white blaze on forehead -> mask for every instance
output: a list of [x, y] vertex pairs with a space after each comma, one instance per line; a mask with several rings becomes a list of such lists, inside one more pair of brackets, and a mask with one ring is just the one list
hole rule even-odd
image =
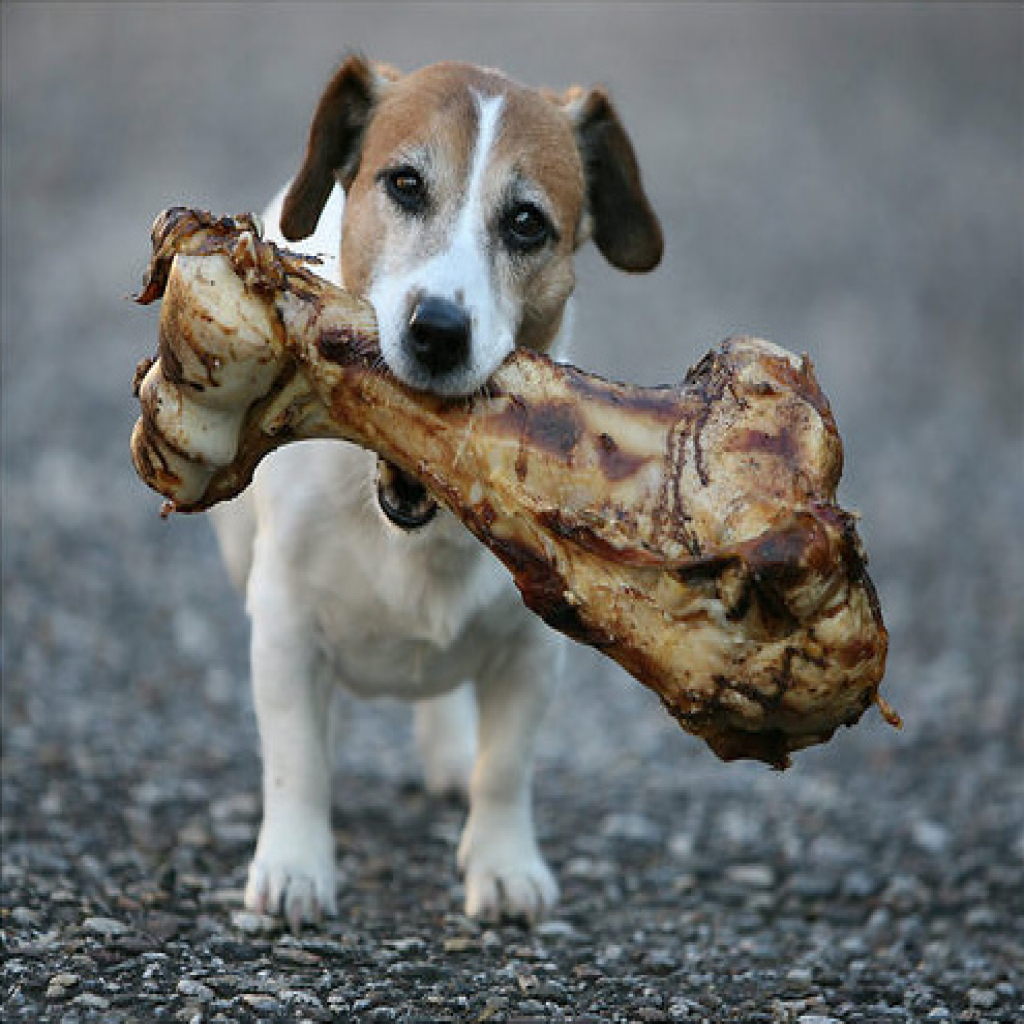
[[487, 241], [487, 211], [485, 201], [486, 173], [499, 128], [503, 96], [484, 97], [474, 93], [479, 116], [476, 138], [465, 181], [462, 199], [447, 246], [422, 266], [416, 276], [423, 291], [427, 294], [463, 302], [473, 319], [475, 328], [485, 329], [488, 325], [479, 321], [487, 318], [488, 309], [495, 299]]
[[[380, 326], [382, 354], [392, 371], [412, 386], [428, 387], [453, 394], [470, 393], [480, 388], [515, 346], [512, 299], [501, 293], [494, 276], [488, 241], [488, 201], [487, 173], [499, 133], [504, 97], [474, 94], [478, 115], [477, 130], [459, 206], [446, 245], [424, 261], [395, 274], [383, 273], [372, 285], [368, 296], [376, 309]], [[406, 323], [416, 296], [434, 296], [462, 304], [472, 322], [471, 348], [467, 365], [438, 381], [431, 380], [404, 348]]]
[[499, 96], [484, 97], [474, 93], [479, 116], [478, 129], [465, 195], [465, 199], [456, 233], [466, 230], [479, 232], [483, 225], [485, 213], [482, 201], [483, 189], [487, 166], [498, 135], [503, 97]]

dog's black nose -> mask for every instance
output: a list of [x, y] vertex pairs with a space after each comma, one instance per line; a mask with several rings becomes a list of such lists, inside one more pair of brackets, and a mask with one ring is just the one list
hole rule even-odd
[[408, 322], [407, 343], [410, 353], [416, 361], [432, 374], [443, 374], [465, 363], [469, 354], [471, 334], [471, 321], [465, 310], [454, 302], [436, 297], [423, 297], [416, 304]]

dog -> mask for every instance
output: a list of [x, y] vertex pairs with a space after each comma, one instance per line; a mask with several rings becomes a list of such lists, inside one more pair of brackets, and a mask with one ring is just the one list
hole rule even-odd
[[[525, 608], [505, 571], [417, 481], [366, 451], [338, 441], [311, 441], [285, 448], [264, 461], [247, 493], [211, 513], [220, 546], [251, 620], [251, 671], [263, 759], [263, 819], [244, 894], [249, 910], [283, 916], [294, 929], [337, 911], [331, 808], [330, 696], [337, 683], [362, 696], [417, 700], [414, 729], [429, 791], [465, 791], [470, 807], [458, 850], [467, 915], [485, 920], [541, 918], [557, 900], [558, 886], [537, 845], [532, 814], [531, 773], [538, 728], [561, 669], [561, 640]], [[605, 90], [573, 88], [561, 94], [524, 87], [496, 71], [459, 63], [437, 63], [406, 75], [353, 54], [338, 69], [315, 108], [301, 169], [265, 213], [267, 236], [296, 251], [323, 257], [320, 273], [370, 301], [378, 317], [381, 355], [385, 368], [410, 387], [456, 398], [477, 392], [516, 346], [564, 356], [570, 329], [575, 251], [591, 237], [611, 265], [633, 273], [652, 270], [661, 259], [663, 233], [643, 189], [634, 149]]]

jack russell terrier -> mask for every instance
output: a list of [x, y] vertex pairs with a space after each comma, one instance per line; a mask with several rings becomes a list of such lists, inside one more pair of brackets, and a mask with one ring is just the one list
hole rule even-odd
[[[532, 816], [531, 777], [536, 735], [561, 665], [561, 640], [524, 607], [504, 568], [414, 480], [369, 452], [335, 440], [286, 447], [265, 461], [247, 493], [211, 513], [229, 573], [245, 596], [251, 623], [251, 669], [263, 759], [263, 820], [244, 898], [248, 909], [283, 916], [294, 929], [337, 910], [331, 807], [330, 694], [337, 683], [362, 696], [418, 700], [414, 729], [430, 792], [468, 791], [469, 812], [458, 850], [468, 916], [538, 920], [557, 899], [557, 883], [538, 849]], [[652, 270], [662, 257], [662, 231], [643, 191], [632, 146], [605, 91], [573, 89], [561, 95], [526, 88], [493, 71], [455, 62], [432, 65], [406, 76], [356, 56], [348, 59], [329, 83], [316, 109], [301, 170], [265, 214], [268, 237], [324, 259], [320, 272], [371, 302], [378, 316], [382, 363], [408, 386], [455, 397], [478, 392], [515, 346], [563, 354], [570, 325], [575, 251], [590, 237], [613, 266], [635, 272]]]

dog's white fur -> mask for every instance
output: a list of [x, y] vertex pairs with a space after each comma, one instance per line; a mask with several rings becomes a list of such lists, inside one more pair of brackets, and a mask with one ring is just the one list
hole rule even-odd
[[[534, 741], [563, 657], [560, 640], [524, 607], [505, 570], [445, 511], [419, 530], [403, 531], [384, 518], [377, 499], [376, 455], [332, 440], [293, 445], [265, 460], [247, 493], [211, 513], [227, 566], [245, 598], [252, 625], [251, 669], [264, 761], [264, 817], [244, 899], [252, 910], [284, 914], [294, 927], [336, 909], [331, 807], [330, 695], [336, 682], [363, 696], [417, 700], [415, 731], [430, 791], [469, 790], [470, 810], [458, 851], [468, 914], [491, 919], [506, 915], [536, 920], [555, 903], [558, 888], [535, 839], [530, 793]], [[427, 69], [423, 86], [352, 58], [333, 81], [317, 113], [301, 181], [317, 160], [316, 120], [344, 116], [349, 91], [398, 97], [389, 108], [376, 97], [362, 113], [346, 166], [331, 167], [340, 182], [325, 201], [312, 200], [313, 233], [287, 246], [323, 258], [322, 274], [368, 295], [378, 315], [383, 359], [391, 371], [411, 385], [456, 395], [477, 391], [518, 342], [531, 315], [533, 346], [557, 352], [568, 334], [572, 255], [601, 215], [584, 180], [594, 155], [561, 153], [576, 182], [560, 169], [552, 189], [533, 179], [519, 155], [538, 145], [520, 111], [538, 96], [493, 73], [456, 64]], [[410, 355], [403, 341], [412, 300], [425, 293], [463, 305], [473, 325], [469, 358], [450, 373], [433, 378]], [[433, 191], [431, 218], [396, 212], [380, 184], [367, 180], [382, 135], [390, 148], [387, 160], [420, 166]], [[538, 254], [498, 255], [494, 223], [511, 193], [547, 214], [556, 232]], [[597, 241], [612, 262], [627, 269], [648, 269], [659, 260], [661, 240], [633, 167], [634, 218], [648, 234], [639, 255], [617, 251], [613, 225], [597, 225]], [[543, 101], [577, 132], [556, 137], [563, 148], [586, 144], [580, 126], [595, 109], [622, 131], [603, 93], [576, 93]], [[435, 116], [438, 91], [471, 97], [451, 116], [465, 119], [450, 141], [416, 125]], [[264, 214], [268, 237], [283, 242], [282, 226], [301, 204], [303, 184], [293, 184]], [[360, 207], [345, 229], [365, 236], [341, 238], [346, 189]], [[357, 252], [361, 265], [341, 267], [338, 253]]]

